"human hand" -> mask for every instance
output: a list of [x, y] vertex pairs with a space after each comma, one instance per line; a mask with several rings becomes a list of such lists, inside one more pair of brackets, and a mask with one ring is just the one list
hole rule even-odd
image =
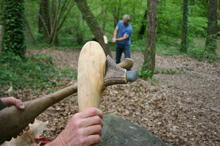
[[112, 38], [112, 43], [116, 43], [116, 38]]
[[47, 145], [50, 146], [88, 146], [99, 143], [101, 139], [102, 121], [103, 116], [101, 111], [95, 108], [90, 108], [86, 110], [86, 111], [75, 114], [69, 121], [66, 127], [54, 141]]
[[8, 106], [12, 105], [16, 106], [16, 108], [20, 109], [24, 109], [25, 107], [23, 103], [20, 99], [16, 99], [15, 97], [2, 97], [4, 98], [0, 98], [0, 99], [4, 104]]

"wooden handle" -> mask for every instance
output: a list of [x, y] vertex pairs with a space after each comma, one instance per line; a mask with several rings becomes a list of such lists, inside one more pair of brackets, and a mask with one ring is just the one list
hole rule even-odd
[[78, 75], [77, 79], [78, 85], [78, 98], [79, 110], [82, 111], [88, 108], [89, 107], [98, 107], [100, 101], [101, 93], [103, 86], [104, 82], [104, 78], [106, 67], [106, 57], [102, 47], [101, 48], [100, 44], [94, 41], [90, 41], [85, 44], [80, 53], [78, 64]]

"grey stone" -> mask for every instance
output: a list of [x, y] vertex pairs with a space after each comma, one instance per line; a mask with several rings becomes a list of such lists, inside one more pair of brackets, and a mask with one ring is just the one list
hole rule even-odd
[[138, 126], [128, 121], [123, 119], [118, 116], [111, 114], [107, 114], [109, 115], [104, 116], [104, 127], [102, 133], [102, 142], [97, 146], [165, 146], [167, 145], [158, 138], [144, 128]]

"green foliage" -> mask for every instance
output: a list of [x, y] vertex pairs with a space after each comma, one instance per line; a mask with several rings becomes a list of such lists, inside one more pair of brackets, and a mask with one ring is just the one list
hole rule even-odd
[[142, 68], [138, 71], [138, 75], [140, 78], [147, 79], [152, 78], [154, 74], [155, 73], [150, 70], [146, 70]]
[[64, 80], [66, 79], [70, 80], [76, 77], [76, 76], [75, 72], [68, 68], [60, 69], [54, 66], [52, 62], [53, 62], [51, 57], [43, 54], [39, 54], [28, 57], [24, 59], [11, 53], [7, 53], [9, 54], [1, 54], [0, 57], [0, 86], [1, 88], [6, 87], [8, 87], [12, 85], [14, 89], [28, 88], [37, 89], [44, 89], [50, 87], [54, 87], [59, 85], [56, 81], [60, 80]]
[[197, 59], [201, 61], [206, 60], [210, 62], [212, 62], [216, 60], [217, 58], [216, 54], [212, 53], [214, 52], [209, 52], [203, 49], [199, 48], [193, 48], [189, 50], [188, 54], [192, 57]]
[[13, 0], [4, 0], [3, 7], [3, 24], [4, 28], [3, 43], [3, 50], [6, 52], [10, 52], [8, 51], [15, 53], [16, 55], [23, 56], [25, 55], [26, 45], [25, 47], [24, 38], [24, 1], [22, 0], [17, 1]]
[[207, 33], [206, 29], [207, 27], [207, 18], [205, 17], [189, 17], [189, 31], [190, 33], [191, 31], [190, 36], [195, 37], [205, 37]]
[[163, 3], [163, 5], [159, 5], [158, 16], [158, 33], [163, 35], [176, 36], [180, 36], [181, 32], [181, 27], [182, 13], [181, 9], [182, 3], [182, 1], [180, 1], [168, 0]]
[[[139, 40], [138, 36], [138, 32], [141, 26], [144, 16], [145, 10], [147, 10], [147, 0], [139, 0], [135, 1], [127, 0], [116, 0], [112, 1], [106, 0], [88, 0], [88, 3], [92, 11], [97, 18], [100, 25], [104, 30], [110, 41], [111, 39], [114, 28], [114, 22], [116, 18], [121, 19], [122, 15], [127, 13], [132, 16], [133, 35], [132, 36], [133, 44], [132, 49], [137, 50], [143, 50], [145, 47], [146, 41], [146, 35], [144, 40]], [[175, 38], [176, 40], [181, 38], [182, 8], [182, 1], [170, 0], [161, 0], [158, 4], [158, 26], [157, 30], [159, 45], [167, 45], [169, 48], [169, 45], [174, 46], [179, 50], [180, 44], [178, 41], [173, 42], [170, 40], [172, 39], [166, 41], [166, 37], [168, 38]], [[59, 34], [59, 47], [80, 48], [86, 41], [91, 40], [93, 36], [84, 20], [82, 18], [80, 11], [74, 6], [67, 18]], [[189, 10], [189, 37], [206, 37], [207, 17], [207, 6], [205, 3], [197, 1], [190, 1]], [[41, 36], [38, 31], [38, 22], [39, 2], [35, 0], [31, 1], [26, 0], [25, 3], [26, 12], [25, 13], [33, 34], [37, 41], [37, 45], [42, 46], [43, 41]], [[27, 44], [32, 47], [32, 44]], [[171, 51], [175, 52], [174, 49]]]

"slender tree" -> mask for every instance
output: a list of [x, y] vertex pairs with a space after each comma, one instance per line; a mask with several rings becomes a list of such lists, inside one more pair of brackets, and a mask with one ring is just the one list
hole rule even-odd
[[6, 52], [11, 52], [24, 58], [26, 49], [25, 43], [24, 28], [24, 0], [4, 0], [3, 3], [3, 25], [4, 29], [3, 38], [3, 51]]
[[2, 24], [2, 20], [3, 10], [3, 3], [4, 2], [0, 1], [0, 26]]
[[111, 52], [107, 44], [105, 44], [104, 39], [104, 33], [100, 26], [99, 25], [95, 17], [91, 11], [86, 0], [75, 0], [76, 3], [78, 7], [81, 12], [84, 19], [87, 23], [91, 31], [95, 37], [96, 39], [100, 44], [103, 48], [106, 55], [108, 55], [112, 56], [111, 53]]
[[3, 33], [2, 20], [3, 6], [2, 1], [0, 1], [0, 52], [2, 49], [2, 37]]
[[141, 25], [138, 33], [139, 38], [142, 38], [145, 33], [147, 25], [147, 20], [148, 12], [149, 11], [145, 10], [142, 22], [141, 21]]
[[2, 49], [2, 41], [3, 29], [2, 25], [0, 23], [0, 52]]
[[116, 0], [116, 5], [113, 9], [112, 13], [114, 18], [114, 28], [116, 26], [120, 18], [122, 6], [122, 1], [120, 0]]
[[72, 7], [74, 6], [74, 2], [71, 0], [42, 0], [40, 4], [39, 17], [39, 32], [44, 34], [44, 36], [46, 40], [49, 44], [56, 45], [58, 44], [58, 38], [59, 32], [63, 26], [64, 23], [67, 17], [71, 11]]
[[39, 33], [42, 33], [44, 35], [44, 39], [48, 41], [49, 39], [48, 33], [46, 32], [50, 32], [50, 22], [49, 7], [49, 0], [41, 0], [40, 3], [39, 15], [38, 28]]
[[[218, 13], [217, 18], [218, 16], [218, 21], [220, 21], [220, 0], [218, 0]], [[218, 23], [217, 30], [219, 33], [220, 31], [220, 23]]]
[[215, 51], [217, 47], [217, 43], [216, 39], [217, 35], [217, 0], [208, 0], [208, 26], [207, 30], [208, 34], [207, 32], [206, 45], [206, 51], [210, 51], [214, 53], [215, 53]]
[[182, 25], [182, 31], [181, 42], [181, 46], [180, 50], [183, 52], [187, 52], [188, 46], [188, 13], [189, 9], [188, 7], [189, 1], [187, 0], [183, 0], [183, 4], [182, 8], [183, 12]]
[[147, 38], [147, 43], [146, 48], [144, 52], [144, 60], [143, 69], [147, 71], [150, 71], [152, 75], [153, 75], [155, 67], [155, 61], [156, 43], [156, 34], [157, 18], [156, 20], [157, 12], [157, 0], [148, 0], [149, 5], [148, 16], [148, 21]]

